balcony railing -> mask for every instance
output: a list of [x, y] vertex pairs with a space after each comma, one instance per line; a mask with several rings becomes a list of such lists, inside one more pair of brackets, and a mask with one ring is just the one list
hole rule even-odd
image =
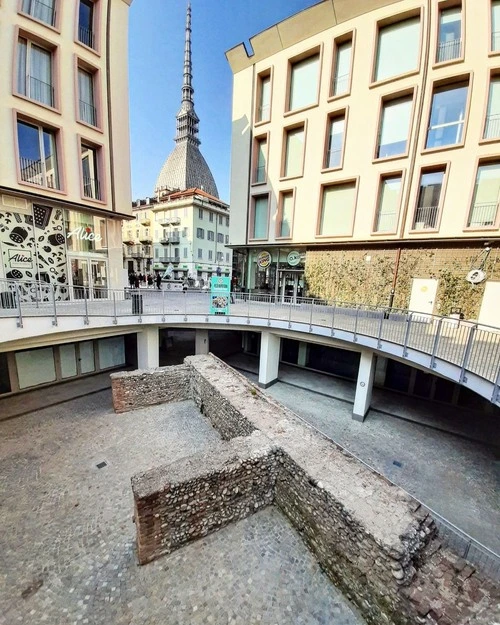
[[494, 31], [496, 32], [492, 32], [491, 39], [491, 50], [494, 51], [500, 51], [500, 31]]
[[377, 232], [391, 232], [395, 231], [397, 223], [397, 213], [396, 212], [392, 213], [387, 213], [379, 214], [377, 224], [375, 230]]
[[43, 22], [52, 26], [55, 26], [55, 15], [56, 15], [54, 7], [47, 4], [39, 0], [24, 0], [22, 6], [22, 11]]
[[41, 160], [36, 161], [22, 157], [19, 158], [20, 165], [21, 179], [26, 182], [55, 189], [58, 188], [56, 173], [47, 173], [44, 168]]
[[169, 235], [168, 239], [169, 241], [169, 243], [176, 244], [180, 243], [180, 237], [178, 233], [174, 233], [174, 234]]
[[468, 227], [477, 227], [494, 226], [496, 221], [498, 203], [478, 203], [473, 206], [469, 218]]
[[84, 176], [83, 181], [84, 197], [101, 200], [102, 198], [100, 184], [99, 180], [91, 178], [85, 177]]
[[440, 42], [438, 45], [436, 62], [440, 63], [453, 60], [461, 57], [461, 38], [444, 42]]
[[167, 264], [171, 263], [176, 264], [180, 263], [182, 261], [181, 260], [180, 256], [164, 256], [157, 259], [158, 261], [159, 262]]
[[487, 116], [484, 135], [484, 139], [496, 138], [500, 137], [500, 114], [495, 114]]
[[413, 223], [412, 228], [414, 230], [435, 229], [437, 226], [437, 219], [439, 208], [438, 206], [432, 206], [430, 207], [419, 207], [416, 209]]
[[54, 106], [54, 89], [52, 85], [32, 76], [27, 76], [27, 91], [26, 96], [31, 99], [42, 103], [52, 107]]
[[93, 49], [95, 48], [94, 41], [94, 32], [90, 29], [79, 25], [79, 41], [85, 45]]
[[97, 126], [97, 112], [95, 106], [80, 99], [79, 103], [80, 109], [80, 120], [88, 124], [93, 126]]
[[128, 245], [123, 248], [123, 254], [125, 258], [147, 258], [152, 259], [152, 250], [151, 246], [147, 245]]
[[334, 78], [333, 85], [333, 94], [334, 96], [346, 93], [349, 89], [350, 73], [340, 75]]

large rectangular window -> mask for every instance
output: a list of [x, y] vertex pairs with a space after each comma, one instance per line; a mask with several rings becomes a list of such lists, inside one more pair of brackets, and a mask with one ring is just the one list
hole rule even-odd
[[20, 36], [18, 40], [17, 61], [17, 92], [31, 99], [52, 107], [54, 106], [54, 94], [52, 60], [52, 53], [29, 40]]
[[51, 26], [55, 26], [55, 0], [22, 0], [21, 11]]
[[406, 154], [407, 148], [413, 100], [412, 96], [407, 96], [384, 102], [380, 125], [379, 137], [376, 158], [383, 158]]
[[266, 170], [267, 148], [267, 137], [261, 137], [256, 140], [256, 158], [254, 178], [254, 183], [260, 183], [265, 182], [266, 178]]
[[438, 147], [458, 144], [462, 142], [464, 134], [464, 123], [468, 92], [468, 82], [460, 82], [435, 88], [433, 94], [431, 115], [426, 144], [426, 148], [434, 148]]
[[439, 37], [437, 49], [436, 60], [437, 63], [453, 60], [461, 57], [462, 37], [461, 32], [462, 28], [461, 17], [461, 6], [458, 6], [441, 10], [439, 14]]
[[266, 239], [268, 235], [268, 195], [253, 197], [253, 206], [251, 230], [251, 238], [256, 239]]
[[489, 93], [487, 112], [484, 133], [484, 139], [500, 138], [500, 76], [496, 76], [491, 79]]
[[356, 184], [354, 182], [327, 186], [323, 188], [321, 212], [319, 230], [319, 235], [334, 236], [350, 236], [352, 233], [352, 226], [354, 217], [356, 193]]
[[351, 76], [350, 75], [351, 70], [352, 48], [352, 39], [349, 40], [335, 45], [335, 66], [332, 89], [332, 96], [339, 96], [348, 93], [350, 89]]
[[256, 121], [259, 122], [270, 121], [271, 97], [271, 77], [268, 75], [259, 77], [258, 94], [258, 104], [257, 108]]
[[97, 126], [97, 113], [95, 105], [94, 84], [94, 76], [92, 73], [78, 67], [79, 108], [79, 120], [93, 126]]
[[94, 10], [94, 2], [91, 0], [79, 0], [79, 17], [78, 36], [78, 40], [85, 45], [91, 48], [95, 48]]
[[420, 17], [413, 17], [403, 21], [380, 28], [378, 35], [378, 41], [375, 74], [375, 80], [379, 81], [383, 80], [417, 70], [419, 61], [420, 33]]
[[17, 121], [17, 128], [19, 155], [19, 164], [22, 181], [54, 189], [59, 189], [59, 179], [56, 146], [56, 134], [53, 130], [40, 126], [33, 125], [23, 121]]
[[284, 177], [290, 177], [301, 176], [303, 171], [304, 142], [305, 134], [304, 126], [286, 130], [285, 152], [284, 169], [283, 173]]
[[500, 162], [481, 164], [478, 169], [475, 185], [474, 194], [467, 224], [468, 227], [479, 227], [494, 226], [497, 219], [498, 204], [500, 195]]
[[491, 51], [500, 51], [500, 0], [492, 0], [491, 5]]
[[381, 181], [377, 211], [374, 229], [375, 232], [395, 232], [397, 225], [397, 219], [399, 210], [400, 196], [402, 180], [401, 173], [393, 176], [383, 177]]
[[436, 170], [438, 171], [423, 172], [420, 179], [419, 192], [417, 205], [412, 226], [412, 230], [437, 229], [438, 216], [445, 170]]
[[278, 215], [276, 236], [279, 238], [290, 238], [291, 236], [293, 219], [293, 209], [294, 203], [293, 192], [283, 192], [281, 195]]
[[98, 157], [99, 159], [98, 149], [82, 142], [81, 145], [82, 172], [83, 184], [83, 191], [84, 197], [94, 199], [101, 200], [103, 199], [102, 194], [101, 182], [99, 172], [99, 166]]
[[291, 71], [289, 101], [288, 109], [293, 110], [302, 108], [316, 103], [318, 98], [319, 65], [320, 55], [316, 54], [296, 62], [291, 65]]
[[327, 168], [335, 168], [341, 166], [344, 141], [345, 125], [345, 114], [337, 116], [332, 116], [329, 120], [327, 146], [324, 167]]

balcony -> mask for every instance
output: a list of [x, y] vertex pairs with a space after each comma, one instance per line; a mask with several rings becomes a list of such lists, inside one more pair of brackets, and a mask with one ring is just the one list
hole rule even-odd
[[127, 258], [143, 259], [148, 259], [152, 258], [152, 248], [148, 245], [137, 245], [129, 246], [127, 245], [124, 249], [124, 256]]
[[495, 114], [487, 116], [484, 135], [484, 139], [491, 139], [500, 137], [500, 114]]
[[430, 207], [418, 207], [416, 210], [412, 228], [414, 230], [436, 229], [437, 225], [437, 219], [439, 208], [438, 206], [434, 206]]
[[102, 196], [101, 191], [100, 184], [99, 180], [91, 178], [85, 177], [83, 179], [83, 183], [84, 197], [92, 199], [102, 200]]
[[169, 244], [169, 238], [165, 238], [161, 240], [160, 239], [160, 244], [165, 246]]
[[170, 263], [174, 264], [178, 264], [182, 261], [181, 260], [179, 256], [165, 256], [158, 259], [157, 260], [162, 263], [166, 264], [170, 264]]
[[145, 235], [139, 239], [140, 243], [145, 246], [148, 246], [152, 244], [152, 240], [151, 236], [147, 235]]
[[82, 43], [90, 48], [95, 49], [94, 37], [94, 33], [91, 29], [81, 26], [79, 26], [78, 36], [78, 40]]
[[95, 106], [85, 101], [81, 100], [79, 101], [80, 121], [81, 121], [93, 126], [97, 126], [97, 114]]
[[179, 225], [181, 220], [180, 219], [179, 217], [171, 217], [170, 220], [170, 224], [173, 225]]
[[134, 240], [132, 239], [128, 239], [130, 240], [125, 240], [123, 243], [127, 246], [132, 246], [136, 244]]
[[179, 233], [173, 233], [169, 235], [168, 239], [169, 243], [175, 244], [179, 244], [180, 242], [180, 237]]
[[496, 221], [497, 213], [497, 203], [477, 203], [472, 207], [467, 226], [471, 228], [477, 228], [494, 226]]
[[145, 227], [149, 227], [151, 223], [150, 219], [149, 218], [145, 218], [140, 221], [141, 225]]
[[437, 56], [436, 62], [439, 63], [450, 61], [461, 57], [461, 38], [456, 39], [444, 42], [440, 42], [438, 45]]
[[31, 99], [52, 107], [54, 106], [54, 90], [53, 86], [32, 76], [27, 76], [27, 91], [26, 96]]

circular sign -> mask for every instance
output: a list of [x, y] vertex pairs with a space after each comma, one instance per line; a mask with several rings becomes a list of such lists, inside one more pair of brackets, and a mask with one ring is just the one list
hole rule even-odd
[[258, 254], [257, 259], [257, 264], [259, 268], [263, 268], [264, 269], [268, 268], [271, 263], [272, 258], [271, 255], [268, 251], [262, 251]]
[[290, 266], [297, 266], [301, 261], [301, 254], [297, 251], [292, 251], [288, 254], [287, 259], [287, 261]]

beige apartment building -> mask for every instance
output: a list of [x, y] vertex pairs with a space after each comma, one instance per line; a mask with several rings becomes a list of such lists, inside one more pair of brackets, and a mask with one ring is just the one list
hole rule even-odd
[[105, 296], [107, 288], [123, 287], [121, 221], [131, 215], [129, 127], [128, 106], [128, 16], [131, 0], [1, 0], [0, 7], [2, 70], [0, 74], [0, 134], [2, 138], [0, 161], [0, 280], [18, 280], [22, 294], [29, 298], [29, 283], [38, 280], [54, 289], [59, 300], [77, 295], [91, 298]]
[[242, 43], [226, 53], [234, 76], [231, 198], [231, 243], [242, 262], [241, 273], [245, 288], [286, 297], [308, 296], [446, 314], [460, 308], [465, 316], [499, 326], [500, 282], [499, 224], [500, 156], [500, 0], [325, 0], [251, 38], [252, 56]]

